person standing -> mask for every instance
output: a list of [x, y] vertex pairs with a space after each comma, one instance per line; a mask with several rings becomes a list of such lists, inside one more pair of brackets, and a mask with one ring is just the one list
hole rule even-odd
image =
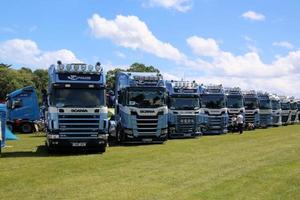
[[241, 135], [243, 132], [244, 117], [243, 117], [242, 113], [239, 113], [238, 117], [237, 115], [237, 120], [238, 130]]

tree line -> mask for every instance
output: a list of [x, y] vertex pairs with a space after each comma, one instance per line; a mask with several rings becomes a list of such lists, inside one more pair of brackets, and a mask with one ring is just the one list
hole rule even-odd
[[[0, 63], [0, 100], [6, 100], [6, 95], [18, 89], [28, 86], [35, 86], [40, 103], [42, 99], [42, 95], [41, 90], [46, 89], [47, 91], [48, 83], [48, 71], [44, 69], [40, 69], [32, 70], [30, 68], [24, 67], [17, 69], [13, 69], [11, 65]], [[141, 63], [133, 63], [130, 67], [126, 69], [120, 68], [116, 68], [112, 70], [107, 71], [106, 77], [107, 85], [107, 90], [114, 90], [115, 82], [115, 77], [116, 73], [121, 71], [134, 72], [155, 72], [159, 73], [159, 70], [153, 66], [147, 66]]]

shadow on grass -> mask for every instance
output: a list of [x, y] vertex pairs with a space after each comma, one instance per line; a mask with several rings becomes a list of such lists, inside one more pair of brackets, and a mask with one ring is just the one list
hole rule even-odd
[[39, 146], [38, 146], [36, 151], [29, 151], [9, 152], [3, 152], [2, 154], [2, 158], [8, 158], [27, 157], [50, 157], [54, 156], [58, 157], [65, 156], [75, 156], [86, 155], [97, 154], [101, 154], [104, 152], [100, 152], [95, 149], [96, 150], [84, 149], [70, 149], [66, 150], [60, 149], [57, 151], [49, 153], [45, 145], [41, 145]]

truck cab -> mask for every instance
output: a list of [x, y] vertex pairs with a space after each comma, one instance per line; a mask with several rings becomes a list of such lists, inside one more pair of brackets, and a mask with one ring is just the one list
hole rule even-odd
[[1, 149], [5, 146], [6, 138], [5, 134], [6, 128], [6, 111], [7, 113], [6, 105], [4, 104], [0, 104], [0, 157], [1, 155]]
[[35, 90], [33, 86], [29, 86], [15, 91], [7, 95], [8, 120], [8, 125], [15, 131], [20, 131], [24, 133], [31, 133], [35, 131], [38, 131], [35, 125], [38, 124], [40, 117], [39, 107], [37, 95]]
[[156, 73], [130, 72], [119, 72], [116, 77], [115, 98], [116, 99], [115, 106], [115, 117], [116, 131], [110, 135], [115, 138], [117, 142], [124, 143], [162, 143], [167, 139], [168, 127], [168, 110], [166, 102], [167, 93], [163, 78], [160, 74]]
[[285, 96], [280, 96], [280, 100], [282, 112], [281, 111], [282, 121], [282, 125], [287, 125], [291, 123], [291, 107], [290, 100]]
[[176, 138], [195, 137], [201, 135], [201, 129], [204, 124], [204, 114], [201, 108], [199, 95], [200, 93], [200, 87], [195, 81], [191, 82], [187, 81], [166, 81], [166, 85], [168, 94], [168, 101], [167, 99], [169, 112], [168, 123], [168, 134], [169, 138]]
[[207, 120], [204, 127], [202, 129], [203, 134], [220, 134], [227, 133], [228, 131], [228, 114], [226, 106], [226, 98], [224, 90], [222, 85], [209, 85], [207, 86], [203, 86], [203, 87], [200, 93], [201, 104], [204, 114], [204, 115]]
[[281, 111], [282, 113], [280, 99], [276, 94], [270, 94], [271, 106], [272, 110], [273, 126], [278, 126], [282, 125], [282, 116]]
[[272, 113], [271, 102], [269, 94], [265, 92], [258, 92], [259, 107], [260, 111], [260, 127], [262, 128], [266, 128], [272, 126], [273, 119], [272, 117]]
[[51, 65], [48, 72], [49, 72], [48, 96], [46, 106], [47, 104], [46, 113], [46, 145], [50, 152], [59, 149], [84, 149], [90, 149], [102, 152], [106, 150], [108, 134], [107, 135], [108, 125], [108, 111], [105, 100], [105, 90], [106, 84], [102, 66], [99, 62], [95, 65], [89, 65], [82, 63], [78, 63], [62, 64], [59, 60], [56, 65]]
[[291, 113], [291, 124], [292, 124], [296, 123], [296, 119], [298, 110], [297, 106], [297, 102], [296, 102], [294, 97], [290, 97]]
[[228, 128], [229, 129], [231, 130], [233, 127], [232, 122], [232, 118], [235, 114], [235, 116], [240, 115], [241, 113], [245, 120], [245, 111], [244, 100], [242, 92], [240, 88], [239, 87], [236, 87], [232, 88], [225, 88], [226, 100], [226, 105], [228, 113], [229, 118], [228, 123], [229, 123]]
[[259, 113], [260, 113], [258, 96], [257, 95], [256, 91], [252, 90], [247, 90], [249, 91], [243, 91], [244, 102], [245, 106], [245, 121], [246, 127], [249, 127], [250, 124], [254, 126], [254, 128], [259, 127], [260, 125], [260, 117]]

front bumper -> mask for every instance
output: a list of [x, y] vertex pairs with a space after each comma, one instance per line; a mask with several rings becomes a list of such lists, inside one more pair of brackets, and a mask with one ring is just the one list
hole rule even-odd
[[53, 148], [67, 149], [72, 148], [95, 148], [102, 147], [107, 145], [107, 140], [99, 139], [84, 139], [86, 140], [78, 139], [50, 139], [48, 138], [46, 142], [47, 142], [47, 146]]

